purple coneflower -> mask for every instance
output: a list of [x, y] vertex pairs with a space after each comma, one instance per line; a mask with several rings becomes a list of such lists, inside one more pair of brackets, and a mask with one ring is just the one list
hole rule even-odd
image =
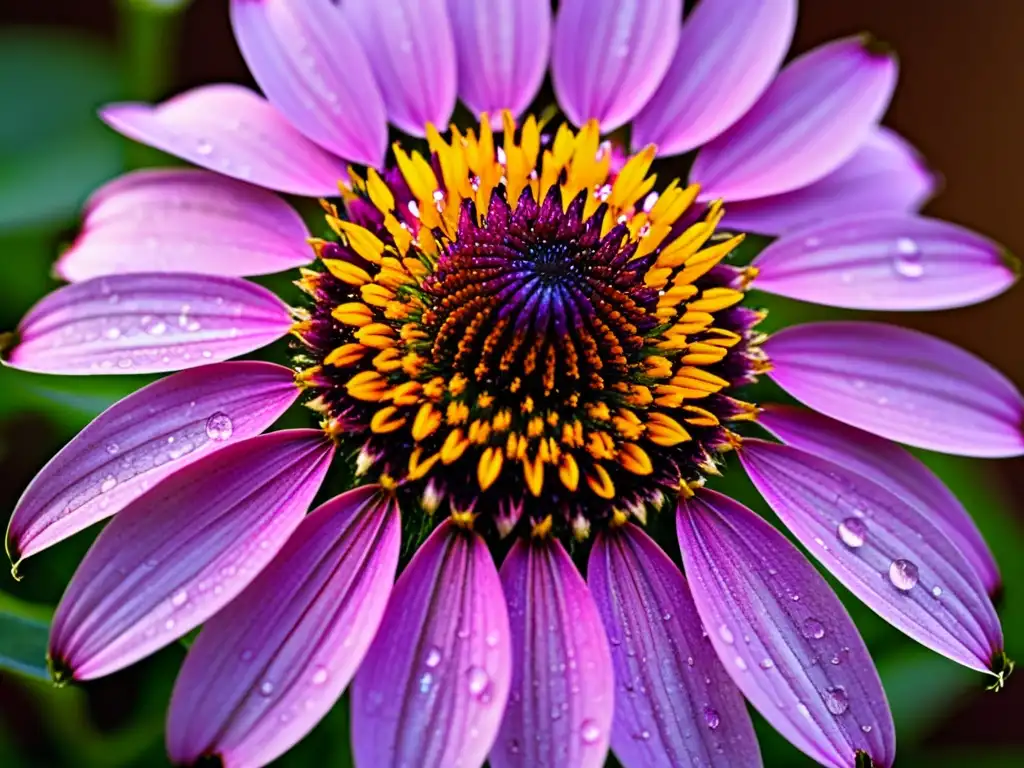
[[[102, 112], [116, 130], [206, 168], [139, 171], [109, 183], [88, 202], [82, 234], [56, 268], [71, 283], [41, 301], [20, 324], [6, 363], [28, 370], [75, 375], [180, 371], [111, 406], [48, 464], [19, 501], [7, 538], [15, 563], [116, 512], [78, 569], [54, 617], [49, 656], [56, 680], [88, 680], [123, 668], [203, 624], [176, 682], [168, 723], [168, 752], [178, 764], [214, 757], [233, 767], [265, 764], [302, 739], [352, 682], [352, 737], [359, 766], [601, 766], [610, 746], [625, 766], [761, 763], [744, 696], [798, 748], [826, 766], [892, 765], [895, 735], [884, 693], [864, 643], [836, 595], [801, 552], [751, 510], [709, 489], [732, 451], [791, 534], [850, 591], [917, 642], [1001, 682], [1009, 667], [991, 598], [1000, 574], [970, 516], [931, 471], [897, 444], [991, 458], [1024, 453], [1022, 395], [988, 364], [936, 338], [874, 322], [814, 322], [764, 337], [748, 288], [855, 310], [927, 310], [977, 303], [1009, 287], [1015, 275], [999, 246], [959, 227], [914, 215], [934, 184], [910, 146], [879, 125], [897, 79], [894, 59], [864, 38], [827, 43], [779, 69], [795, 25], [795, 0], [702, 0], [680, 27], [681, 0], [563, 0], [554, 20], [547, 0], [347, 0], [237, 0], [230, 5], [237, 40], [266, 98], [233, 84], [198, 88], [157, 107], [123, 103]], [[244, 277], [296, 267], [308, 302], [293, 308]], [[320, 239], [275, 192], [334, 198]], [[552, 82], [566, 123], [523, 116], [544, 78], [550, 48]], [[225, 362], [291, 333], [295, 370], [262, 361]], [[356, 487], [305, 514], [333, 463], [356, 473]], [[686, 576], [643, 529], [673, 512]], [[298, 399], [318, 414], [319, 428], [260, 434]], [[764, 375], [809, 408], [748, 402], [744, 387]], [[650, 175], [657, 157], [695, 152], [689, 184]], [[747, 267], [730, 262], [745, 232], [776, 237]], [[631, 154], [621, 158], [601, 137], [631, 122]], [[458, 97], [481, 121], [442, 133]], [[400, 521], [417, 549], [395, 582], [401, 547]], [[387, 150], [387, 121], [413, 137]]]

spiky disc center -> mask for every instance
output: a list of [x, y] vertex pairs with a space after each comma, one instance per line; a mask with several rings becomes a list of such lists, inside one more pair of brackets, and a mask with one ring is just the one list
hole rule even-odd
[[536, 123], [529, 119], [520, 133], [506, 116], [504, 157], [499, 161], [485, 120], [479, 137], [454, 131], [449, 142], [430, 131], [431, 161], [397, 148], [398, 169], [354, 181], [346, 191], [346, 217], [328, 206], [328, 219], [339, 242], [316, 246], [326, 272], [307, 272], [300, 284], [315, 300], [310, 316], [294, 329], [306, 348], [301, 377], [315, 394], [309, 405], [324, 414], [326, 430], [359, 446], [359, 470], [416, 491], [430, 510], [447, 498], [453, 511], [505, 534], [523, 517], [533, 526], [572, 527], [578, 535], [622, 510], [643, 516], [646, 504], [714, 469], [715, 456], [731, 443], [727, 422], [751, 417], [752, 407], [723, 393], [753, 378], [759, 353], [752, 329], [761, 316], [738, 306], [745, 286], [744, 272], [720, 263], [742, 238], [714, 235], [723, 211], [717, 202], [702, 213], [685, 215], [697, 191], [672, 185], [652, 196], [651, 150], [633, 157], [614, 176], [598, 147], [596, 124], [575, 135], [563, 126], [542, 154]]

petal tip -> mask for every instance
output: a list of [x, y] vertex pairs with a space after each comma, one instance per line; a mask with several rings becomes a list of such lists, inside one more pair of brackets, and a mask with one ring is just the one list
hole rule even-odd
[[986, 689], [996, 692], [1000, 691], [1005, 687], [1007, 680], [1012, 673], [1015, 667], [1015, 661], [1008, 656], [1004, 650], [998, 650], [994, 654], [990, 663], [989, 672], [997, 678]]
[[[1011, 274], [1013, 283], [1021, 278], [1022, 274], [1022, 266], [1020, 258], [1006, 248], [1000, 248], [998, 252], [998, 256], [1001, 262]], [[2, 341], [0, 341], [0, 346], [2, 346]]]
[[71, 664], [63, 656], [58, 654], [51, 648], [46, 657], [46, 664], [49, 676], [54, 686], [60, 688], [65, 686], [76, 679], [74, 670]]
[[872, 32], [864, 32], [859, 35], [859, 40], [861, 47], [870, 57], [890, 60], [895, 63], [898, 62], [898, 56], [895, 48], [885, 41], [879, 39]]

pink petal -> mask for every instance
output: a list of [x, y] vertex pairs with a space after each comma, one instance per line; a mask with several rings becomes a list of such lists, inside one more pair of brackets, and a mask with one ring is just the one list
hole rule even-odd
[[225, 765], [264, 765], [277, 758], [307, 734], [336, 702], [358, 668], [381, 622], [397, 568], [400, 540], [398, 509], [393, 499], [380, 497], [375, 486], [363, 486], [330, 500], [304, 519], [276, 557], [235, 600], [209, 620], [191, 648], [174, 687], [168, 724], [168, 751], [175, 764], [195, 764], [202, 756], [218, 755]]
[[918, 447], [961, 455], [984, 457], [1016, 456], [1024, 453], [1024, 399], [1008, 379], [979, 358], [947, 342], [922, 333], [880, 323], [860, 322], [823, 322], [788, 328], [772, 336], [763, 346], [773, 365], [770, 376], [791, 395], [822, 413], [882, 437]]
[[512, 636], [513, 666], [512, 691], [497, 742], [489, 757], [492, 768], [547, 766], [562, 768], [598, 768], [604, 764], [610, 738], [614, 703], [614, 678], [607, 638], [593, 598], [562, 545], [557, 540], [519, 541], [514, 544], [501, 567], [501, 579], [508, 605]]
[[483, 538], [445, 521], [420, 548], [396, 584], [379, 632], [354, 682], [352, 697], [352, 735], [356, 763], [367, 766], [482, 766], [498, 729], [509, 688], [511, 671], [509, 622], [497, 570]]
[[629, 767], [703, 765], [727, 767], [761, 765], [759, 749], [745, 703], [704, 634], [690, 591], [678, 568], [638, 526], [628, 525], [597, 535], [589, 560], [587, 580], [609, 636], [617, 686], [611, 745], [618, 759]]
[[381, 167], [387, 148], [387, 126], [383, 99], [374, 79], [369, 62], [338, 3], [331, 0], [278, 0], [274, 2], [247, 0], [231, 0], [231, 19], [238, 44], [253, 75], [271, 102], [297, 129], [314, 142], [336, 154], [359, 163]]
[[685, 153], [718, 136], [746, 113], [773, 79], [791, 42], [797, 15], [797, 0], [713, 0], [699, 3], [694, 11], [687, 16], [672, 63], [659, 88], [633, 122], [632, 146], [657, 145], [659, 155], [665, 156]]
[[59, 605], [52, 624], [49, 655], [59, 676], [82, 680], [103, 676], [129, 665], [182, 636], [224, 607], [268, 564], [303, 517], [330, 464], [334, 446], [317, 430], [293, 430], [258, 436], [230, 445], [178, 470], [123, 509], [102, 532], [78, 568]]
[[123, 135], [219, 173], [277, 191], [316, 197], [338, 195], [337, 182], [345, 177], [346, 164], [305, 137], [280, 115], [270, 103], [247, 88], [230, 84], [218, 84], [196, 88], [158, 105], [127, 103], [109, 105], [101, 110], [100, 117]]
[[914, 148], [897, 134], [883, 126], [873, 130], [854, 155], [833, 171], [811, 184], [788, 192], [752, 200], [729, 203], [722, 226], [734, 230], [774, 235], [784, 234], [829, 219], [870, 213], [911, 212], [919, 210], [936, 189], [938, 181]]
[[276, 364], [252, 361], [219, 363], [169, 376], [126, 397], [98, 416], [42, 469], [19, 500], [8, 528], [8, 552], [14, 561], [30, 556], [118, 512], [161, 479], [200, 458], [231, 443], [260, 434], [283, 414], [300, 394], [292, 370]]
[[748, 438], [739, 452], [746, 471], [771, 507], [804, 546], [842, 583], [878, 614], [921, 644], [973, 669], [987, 672], [994, 656], [1003, 649], [1000, 623], [981, 581], [962, 553], [930, 518], [881, 485], [841, 466], [794, 447]]
[[65, 286], [44, 297], [24, 317], [17, 330], [18, 341], [4, 361], [12, 367], [30, 371], [71, 375], [151, 373], [184, 369], [219, 361], [258, 349], [286, 334], [291, 326], [289, 309], [269, 290], [237, 278], [183, 273], [141, 273], [101, 277]]
[[159, 169], [131, 172], [103, 186], [88, 201], [81, 233], [72, 246], [61, 256], [54, 268], [58, 275], [71, 282], [118, 273], [157, 272], [185, 272], [231, 276], [260, 275], [283, 271], [309, 263], [314, 255], [307, 242], [309, 232], [301, 217], [284, 200], [262, 189], [215, 174], [195, 169]]
[[541, 85], [547, 65], [551, 31], [551, 8], [548, 0], [492, 0], [484, 4], [477, 0], [447, 0], [458, 61], [458, 88], [460, 97], [475, 114], [487, 113], [497, 117], [506, 108], [516, 116], [525, 110]]
[[1010, 258], [999, 245], [964, 228], [939, 220], [889, 212], [828, 220], [794, 232], [772, 243], [752, 262], [759, 270], [754, 286], [766, 292], [830, 306], [870, 310], [926, 310], [945, 309], [978, 303], [1007, 290], [1019, 276]]
[[558, 102], [566, 116], [578, 126], [590, 119], [597, 119], [604, 134], [631, 120], [654, 94], [669, 68], [680, 36], [682, 0], [561, 0], [555, 22], [552, 55], [552, 80]]
[[861, 751], [877, 766], [891, 766], [895, 750], [895, 732], [885, 695], [869, 653], [843, 606], [823, 578], [788, 540], [747, 508], [715, 492], [703, 491], [678, 507], [677, 528], [684, 562], [699, 615], [725, 668], [749, 700], [774, 727], [795, 746], [823, 765], [853, 768]]
[[689, 177], [703, 186], [701, 199], [745, 200], [783, 193], [815, 182], [853, 156], [884, 114], [895, 86], [897, 73], [895, 58], [879, 50], [875, 42], [860, 38], [848, 38], [826, 44], [799, 57], [782, 70], [757, 103], [738, 122], [699, 151]]
[[456, 101], [457, 66], [454, 40], [444, 0], [391, 0], [385, 3], [378, 0], [345, 0], [344, 9], [363, 47], [379, 86], [390, 121], [404, 132], [414, 136], [424, 136], [427, 123], [432, 123], [441, 130], [445, 128]]
[[773, 405], [764, 409], [758, 417], [758, 423], [784, 442], [828, 461], [834, 462], [883, 486], [922, 512], [957, 546], [974, 568], [989, 594], [993, 594], [1001, 584], [998, 565], [969, 513], [941, 480], [917, 458], [891, 441], [875, 436], [812, 411], [792, 406]]

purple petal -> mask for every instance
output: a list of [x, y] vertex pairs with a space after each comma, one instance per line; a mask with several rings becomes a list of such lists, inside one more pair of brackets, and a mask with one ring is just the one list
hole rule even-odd
[[414, 136], [424, 136], [427, 123], [432, 123], [443, 131], [456, 102], [457, 66], [454, 40], [444, 0], [391, 0], [385, 3], [375, 0], [345, 0], [344, 9], [366, 54], [382, 94], [388, 117], [399, 129]]
[[750, 439], [744, 441], [740, 456], [747, 473], [774, 511], [800, 541], [842, 584], [890, 623], [924, 645], [975, 670], [987, 671], [995, 654], [1003, 649], [1000, 623], [980, 579], [962, 553], [930, 518], [883, 486], [844, 467], [791, 446]]
[[794, 232], [770, 244], [752, 263], [759, 270], [754, 287], [766, 292], [830, 306], [870, 310], [935, 310], [964, 306], [984, 301], [1006, 290], [1018, 278], [1011, 261], [999, 245], [968, 230], [946, 222], [899, 213], [874, 213], [831, 220]]
[[590, 119], [597, 119], [604, 134], [631, 120], [654, 94], [669, 68], [680, 36], [681, 0], [561, 0], [555, 22], [552, 55], [552, 80], [558, 102], [566, 116], [578, 126]]
[[770, 376], [790, 394], [819, 412], [877, 435], [914, 446], [953, 454], [982, 457], [1003, 457], [1024, 454], [1024, 398], [1007, 378], [977, 357], [949, 343], [925, 334], [881, 323], [859, 322], [820, 322], [789, 328], [773, 335], [763, 346], [773, 365]]
[[508, 617], [497, 570], [482, 537], [445, 521], [420, 548], [398, 580], [377, 636], [354, 682], [352, 697], [352, 728], [354, 753], [359, 766], [446, 766], [458, 764], [471, 768], [483, 765], [499, 726], [511, 679], [511, 655]]
[[522, 113], [530, 103], [540, 86], [547, 66], [551, 32], [551, 8], [548, 0], [491, 0], [487, 4], [475, 0], [447, 0], [458, 61], [458, 88], [460, 97], [476, 115], [486, 112], [493, 116], [500, 116], [501, 111], [507, 109], [515, 115]]
[[259, 436], [230, 445], [176, 471], [122, 510], [102, 532], [78, 568], [59, 605], [52, 624], [49, 654], [59, 675], [81, 680], [99, 677], [125, 667], [183, 636], [230, 602], [268, 564], [303, 517], [330, 464], [334, 446], [317, 430], [292, 430]]
[[271, 102], [296, 128], [313, 141], [338, 155], [362, 164], [381, 167], [387, 148], [387, 125], [383, 99], [374, 79], [369, 62], [338, 3], [331, 0], [277, 0], [273, 2], [246, 0], [231, 0], [231, 19], [238, 45], [253, 75]]
[[670, 765], [761, 766], [758, 744], [744, 702], [703, 633], [692, 596], [678, 568], [642, 530], [630, 523], [621, 528], [597, 535], [589, 560], [587, 581], [608, 633], [617, 684], [611, 746], [619, 760], [629, 767]]
[[184, 369], [219, 361], [258, 349], [288, 333], [291, 323], [288, 307], [269, 290], [238, 278], [182, 273], [141, 273], [101, 277], [65, 286], [43, 298], [24, 317], [17, 330], [18, 343], [9, 352], [5, 362], [12, 367], [30, 371], [71, 375], [151, 373]]
[[19, 500], [8, 528], [8, 550], [13, 562], [30, 556], [117, 512], [167, 475], [225, 445], [258, 435], [277, 420], [300, 395], [292, 370], [276, 364], [252, 361], [221, 363], [175, 374], [152, 384], [123, 399], [97, 417], [42, 469]]
[[512, 691], [497, 742], [489, 757], [492, 768], [547, 766], [553, 768], [598, 768], [604, 765], [610, 737], [614, 704], [614, 676], [606, 633], [591, 594], [561, 544], [555, 540], [519, 541], [514, 544], [501, 567], [501, 579], [508, 605], [512, 634], [513, 664]]
[[276, 557], [236, 599], [208, 621], [189, 652], [175, 685], [168, 722], [168, 751], [175, 764], [195, 764], [202, 756], [219, 755], [225, 765], [264, 765], [281, 755], [308, 733], [340, 697], [366, 653], [382, 619], [396, 571], [400, 541], [398, 508], [393, 499], [381, 498], [375, 486], [364, 486], [332, 499], [304, 519]]
[[270, 103], [247, 88], [230, 84], [218, 84], [196, 88], [158, 105], [127, 103], [109, 105], [101, 110], [102, 119], [123, 135], [213, 171], [277, 191], [309, 196], [337, 196], [337, 182], [345, 177], [346, 164], [305, 137], [281, 116]]
[[853, 156], [884, 114], [896, 84], [897, 68], [894, 57], [879, 51], [876, 43], [860, 38], [849, 38], [829, 43], [799, 57], [783, 69], [758, 102], [737, 123], [704, 147], [696, 158], [689, 177], [703, 186], [701, 199], [746, 200], [786, 192], [815, 182]]
[[679, 506], [677, 526], [683, 559], [697, 609], [715, 649], [734, 681], [763, 716], [789, 741], [823, 765], [853, 768], [859, 751], [867, 754], [876, 766], [891, 766], [895, 754], [895, 734], [887, 701], [872, 660], [855, 626], [832, 589], [796, 548], [774, 528], [745, 507], [718, 493], [703, 491]]
[[852, 157], [826, 176], [804, 187], [772, 196], [728, 204], [723, 224], [724, 228], [773, 235], [783, 234], [829, 219], [869, 213], [912, 212], [919, 210], [936, 189], [938, 181], [914, 148], [897, 134], [884, 127], [877, 127]]
[[638, 148], [654, 143], [662, 156], [685, 153], [718, 136], [746, 113], [773, 79], [791, 42], [797, 15], [797, 0], [734, 0], [730, 2], [712, 1], [699, 3], [685, 21], [672, 63], [659, 88], [633, 122], [632, 144]]
[[762, 411], [758, 418], [758, 423], [784, 442], [828, 461], [834, 462], [881, 485], [918, 509], [945, 533], [967, 558], [989, 593], [993, 594], [1000, 585], [999, 569], [992, 554], [967, 510], [939, 478], [918, 459], [891, 441], [875, 436], [812, 411], [792, 406], [774, 405]]
[[309, 232], [301, 217], [285, 201], [266, 191], [210, 172], [188, 169], [159, 169], [133, 172], [112, 181], [96, 192], [87, 203], [82, 232], [71, 247], [60, 257], [54, 270], [70, 283], [117, 273], [158, 272], [185, 272], [231, 276], [270, 274], [312, 262], [312, 251], [307, 242]]

